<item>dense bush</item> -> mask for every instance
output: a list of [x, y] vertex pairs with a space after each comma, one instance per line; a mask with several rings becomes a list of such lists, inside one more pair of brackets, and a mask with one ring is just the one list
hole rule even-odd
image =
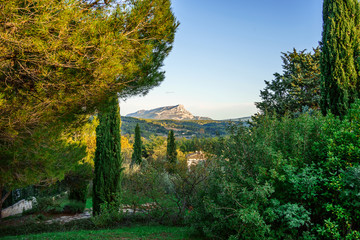
[[202, 189], [195, 199], [193, 209], [187, 216], [187, 220], [195, 229], [199, 230], [209, 237], [240, 239], [360, 239], [360, 211], [358, 207], [360, 203], [360, 168], [359, 164], [360, 154], [360, 104], [356, 103], [343, 121], [331, 115], [325, 117], [316, 112], [306, 113], [282, 117], [261, 116], [251, 129], [240, 126], [232, 126], [230, 139], [223, 139], [223, 146], [217, 157], [217, 163], [212, 168], [207, 183], [207, 187]]
[[231, 236], [236, 237], [241, 236], [245, 238], [252, 239], [263, 237], [269, 228], [266, 224], [262, 216], [264, 210], [262, 206], [267, 202], [269, 196], [273, 190], [269, 184], [260, 185], [256, 178], [244, 177], [244, 169], [239, 166], [235, 166], [225, 160], [220, 162], [212, 171], [206, 188], [198, 195], [198, 199], [193, 202], [193, 210], [189, 212], [187, 219], [194, 228], [201, 231], [208, 237], [214, 238]]
[[39, 197], [36, 200], [34, 207], [30, 210], [24, 212], [23, 215], [43, 213], [50, 213], [54, 214], [61, 213], [72, 213], [70, 214], [80, 213], [84, 212], [85, 206], [85, 202], [73, 200], [68, 200], [68, 198], [66, 194], [62, 194], [57, 196]]
[[90, 219], [85, 219], [77, 220], [62, 224], [63, 223], [58, 223], [44, 224], [43, 222], [39, 222], [40, 219], [34, 219], [31, 219], [24, 223], [20, 223], [16, 225], [8, 225], [0, 226], [0, 237], [9, 236], [23, 235], [39, 233], [50, 232], [60, 232], [82, 230], [92, 230], [96, 228]]
[[99, 214], [94, 215], [91, 219], [91, 220], [96, 227], [105, 227], [114, 225], [118, 225], [122, 220], [124, 215], [121, 210], [120, 212], [119, 210], [120, 202], [120, 198], [119, 193], [118, 195], [114, 197], [114, 201], [110, 202], [105, 202], [100, 205], [100, 209]]
[[65, 213], [70, 213], [72, 214], [77, 213], [83, 213], [85, 208], [85, 202], [81, 201], [77, 201], [73, 200], [71, 201], [70, 201], [65, 204], [64, 203], [63, 210], [61, 210]]
[[85, 163], [80, 163], [75, 166], [75, 168], [66, 175], [65, 180], [66, 185], [69, 187], [69, 199], [85, 203], [86, 201], [88, 191], [88, 187], [90, 180], [93, 176], [92, 166], [88, 163], [84, 162]]
[[37, 198], [34, 206], [28, 213], [60, 213], [63, 211], [63, 207], [61, 206], [61, 202], [55, 200], [55, 197], [50, 196], [48, 197], [39, 197]]

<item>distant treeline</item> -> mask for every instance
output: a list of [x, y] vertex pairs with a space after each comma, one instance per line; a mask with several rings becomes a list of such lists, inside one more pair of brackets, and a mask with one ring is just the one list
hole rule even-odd
[[129, 117], [121, 117], [122, 123], [121, 128], [122, 135], [130, 134], [128, 135], [134, 134], [134, 130], [137, 124], [139, 124], [141, 129], [141, 133], [143, 137], [147, 138], [152, 135], [160, 135], [167, 136], [169, 130], [173, 130], [177, 137], [181, 137], [190, 138], [195, 136], [198, 137], [209, 137], [224, 136], [228, 134], [227, 129], [229, 125], [229, 121], [202, 120], [188, 120], [184, 121], [174, 120], [160, 120], [144, 119], [140, 119]]

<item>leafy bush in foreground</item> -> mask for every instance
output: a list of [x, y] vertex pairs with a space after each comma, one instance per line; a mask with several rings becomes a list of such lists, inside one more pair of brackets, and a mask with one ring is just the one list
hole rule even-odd
[[192, 210], [187, 217], [189, 223], [209, 237], [241, 239], [360, 239], [360, 211], [358, 207], [360, 203], [360, 167], [359, 163], [360, 155], [360, 104], [356, 103], [343, 121], [331, 115], [325, 117], [316, 112], [300, 114], [296, 117], [285, 116], [281, 118], [264, 116], [258, 119], [257, 124], [250, 129], [239, 126], [233, 126], [231, 130], [232, 134], [229, 139], [225, 139], [221, 154], [217, 156], [217, 164], [213, 167], [206, 187], [198, 194]]

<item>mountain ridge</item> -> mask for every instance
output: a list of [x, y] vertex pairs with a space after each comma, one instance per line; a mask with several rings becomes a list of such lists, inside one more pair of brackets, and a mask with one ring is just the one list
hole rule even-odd
[[179, 105], [161, 107], [153, 109], [147, 110], [140, 110], [136, 112], [132, 113], [126, 115], [126, 117], [131, 117], [143, 119], [169, 120], [212, 120], [211, 118], [205, 117], [195, 116], [187, 110], [185, 108], [182, 104], [177, 104]]

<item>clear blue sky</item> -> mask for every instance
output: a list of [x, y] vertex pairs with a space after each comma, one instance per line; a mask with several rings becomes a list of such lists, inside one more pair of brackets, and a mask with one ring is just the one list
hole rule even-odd
[[257, 112], [254, 102], [260, 101], [259, 92], [265, 87], [264, 80], [273, 80], [273, 73], [282, 71], [281, 52], [290, 51], [294, 48], [301, 50], [305, 49], [309, 51], [316, 47], [321, 39], [322, 25], [322, 0], [225, 0], [221, 1], [209, 0], [172, 0], [172, 8], [180, 24], [175, 39], [174, 47], [163, 68], [166, 72], [166, 78], [160, 87], [154, 88], [146, 97], [132, 97], [120, 103], [121, 114], [125, 115], [139, 110], [181, 104], [194, 115], [210, 117], [214, 119], [223, 119], [249, 116]]

